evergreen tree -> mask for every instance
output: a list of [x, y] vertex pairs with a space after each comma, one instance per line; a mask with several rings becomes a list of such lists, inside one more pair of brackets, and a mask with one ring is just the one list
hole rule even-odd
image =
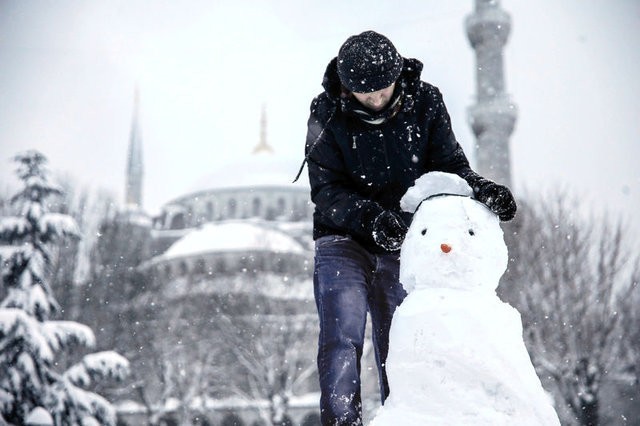
[[48, 197], [61, 195], [62, 191], [50, 182], [45, 169], [46, 158], [38, 151], [28, 151], [14, 157], [18, 165], [17, 173], [24, 186], [10, 201], [19, 208], [19, 216], [0, 218], [0, 248], [0, 257], [3, 299], [0, 305], [0, 425], [3, 421], [22, 426], [31, 413], [47, 411], [56, 425], [86, 425], [90, 424], [115, 425], [116, 419], [114, 408], [102, 396], [84, 389], [97, 379], [108, 378], [122, 379], [128, 371], [128, 361], [113, 351], [90, 354], [64, 372], [56, 371], [55, 354], [76, 345], [95, 346], [95, 336], [89, 327], [78, 323], [51, 319], [59, 309], [50, 285], [52, 257], [58, 243], [79, 236], [76, 224], [70, 216], [49, 211]]

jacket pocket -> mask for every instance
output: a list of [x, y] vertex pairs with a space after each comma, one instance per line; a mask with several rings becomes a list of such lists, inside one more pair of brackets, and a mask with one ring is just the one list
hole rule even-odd
[[368, 130], [352, 134], [350, 144], [350, 153], [353, 160], [354, 168], [352, 172], [355, 178], [360, 184], [369, 189], [380, 187], [385, 182], [389, 164], [385, 147], [384, 133], [380, 130]]
[[319, 238], [315, 241], [315, 245], [316, 249], [322, 247], [341, 242], [348, 241], [352, 239], [349, 235], [327, 235]]

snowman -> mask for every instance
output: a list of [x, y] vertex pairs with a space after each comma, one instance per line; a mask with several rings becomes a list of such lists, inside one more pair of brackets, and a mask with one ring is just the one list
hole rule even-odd
[[514, 308], [500, 300], [495, 293], [499, 280], [506, 268], [508, 256], [498, 218], [484, 205], [473, 199], [473, 191], [464, 180], [456, 175], [433, 171], [418, 179], [401, 200], [403, 211], [416, 212], [401, 249], [400, 280], [409, 295], [395, 312], [390, 332], [390, 347], [386, 365], [391, 393], [369, 426], [474, 425], [546, 426], [560, 424], [556, 413], [535, 372], [523, 341], [520, 315]]

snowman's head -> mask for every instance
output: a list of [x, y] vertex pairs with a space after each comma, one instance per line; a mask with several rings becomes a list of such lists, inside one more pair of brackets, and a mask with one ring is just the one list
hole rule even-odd
[[483, 204], [471, 198], [473, 192], [466, 182], [456, 175], [439, 172], [431, 172], [418, 179], [413, 187], [408, 190], [401, 202], [402, 209], [416, 212], [401, 249], [400, 280], [407, 292], [423, 288], [451, 288], [478, 291], [495, 291], [499, 280], [507, 266], [508, 255], [498, 217]]

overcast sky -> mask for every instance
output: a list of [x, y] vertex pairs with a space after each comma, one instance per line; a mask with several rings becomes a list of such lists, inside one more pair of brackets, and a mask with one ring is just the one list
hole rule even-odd
[[[202, 177], [250, 152], [258, 141], [261, 105], [267, 105], [268, 139], [278, 154], [292, 159], [289, 174], [293, 177], [302, 158], [309, 102], [319, 92], [324, 68], [347, 36], [372, 28], [387, 35], [403, 55], [424, 61], [423, 79], [441, 88], [451, 114], [456, 135], [473, 162], [473, 136], [468, 128], [466, 108], [473, 103], [475, 90], [474, 57], [464, 30], [464, 19], [474, 9], [473, 1], [397, 0], [384, 2], [329, 0], [319, 2], [283, 1], [142, 1], [0, 0], [0, 181], [5, 188], [11, 181], [11, 156], [22, 149], [37, 148], [49, 157], [51, 169], [67, 173], [84, 185], [111, 190], [121, 200], [124, 196], [124, 173], [136, 81], [140, 89], [145, 168], [144, 205], [152, 213], [174, 197], [185, 194]], [[515, 192], [535, 194], [560, 186], [586, 198], [588, 206], [630, 216], [640, 208], [640, 78], [640, 2], [636, 0], [571, 0], [507, 1], [500, 2], [513, 19], [512, 33], [505, 50], [506, 88], [520, 111], [512, 141], [512, 170]]]

